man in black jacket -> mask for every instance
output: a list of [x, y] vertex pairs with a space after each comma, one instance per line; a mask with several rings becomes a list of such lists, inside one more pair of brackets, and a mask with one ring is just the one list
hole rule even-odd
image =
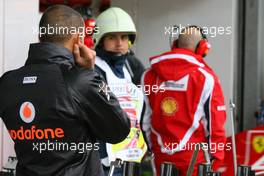
[[99, 176], [103, 175], [98, 152], [99, 146], [96, 142], [97, 139], [110, 143], [116, 143], [125, 139], [129, 132], [130, 128], [130, 124], [126, 114], [122, 110], [117, 100], [113, 94], [105, 89], [105, 85], [100, 76], [93, 71], [95, 52], [89, 49], [79, 42], [83, 37], [78, 33], [71, 32], [67, 33], [63, 32], [59, 33], [44, 32], [44, 29], [51, 28], [61, 27], [71, 29], [85, 27], [80, 15], [72, 9], [68, 7], [60, 5], [56, 5], [48, 9], [43, 15], [40, 22], [40, 43], [32, 44], [30, 46], [28, 58], [24, 67], [5, 73], [0, 79], [0, 114], [8, 130], [11, 137], [15, 143], [15, 149], [18, 160], [16, 171], [17, 176], [85, 176]]

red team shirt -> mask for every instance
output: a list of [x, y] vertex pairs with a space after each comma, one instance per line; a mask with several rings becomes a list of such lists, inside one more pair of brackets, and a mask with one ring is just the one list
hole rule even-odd
[[[143, 86], [150, 85], [160, 87], [159, 91], [153, 91], [146, 96], [146, 101], [147, 107], [142, 127], [146, 134], [149, 146], [155, 155], [155, 163], [158, 175], [160, 171], [160, 164], [163, 162], [172, 162], [180, 169], [181, 175], [186, 175], [189, 163], [192, 156], [195, 144], [202, 142], [207, 143], [207, 147], [211, 146], [209, 151], [210, 155], [214, 160], [213, 167], [215, 170], [224, 159], [225, 142], [226, 140], [224, 125], [226, 118], [226, 109], [223, 94], [219, 80], [212, 70], [208, 67], [201, 57], [186, 49], [175, 49], [173, 50], [150, 58], [151, 68], [145, 72], [143, 79]], [[197, 164], [205, 162], [203, 153], [200, 149], [193, 175], [196, 175]]]

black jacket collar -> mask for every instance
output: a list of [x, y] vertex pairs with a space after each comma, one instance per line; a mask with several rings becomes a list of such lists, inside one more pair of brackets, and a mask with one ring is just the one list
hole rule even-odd
[[28, 54], [28, 58], [25, 64], [26, 65], [34, 64], [47, 63], [53, 63], [64, 64], [69, 66], [73, 66], [74, 64], [74, 58], [72, 53], [66, 48], [58, 44], [44, 42], [42, 43], [38, 43], [30, 44], [29, 52]]

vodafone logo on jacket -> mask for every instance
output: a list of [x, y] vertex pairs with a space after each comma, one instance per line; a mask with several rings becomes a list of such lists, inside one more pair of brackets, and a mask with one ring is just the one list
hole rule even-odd
[[35, 116], [35, 110], [34, 105], [30, 102], [25, 102], [21, 105], [19, 113], [22, 120], [26, 123], [30, 123], [34, 120]]
[[[47, 139], [45, 140], [53, 139], [57, 139], [64, 138], [65, 134], [64, 129], [59, 127], [55, 128], [50, 127], [44, 128], [39, 124], [35, 124], [29, 125], [22, 124], [21, 126], [16, 128], [17, 129], [10, 129], [8, 130], [11, 137], [14, 141], [17, 140], [23, 141], [28, 140], [40, 140]], [[30, 102], [26, 102], [22, 103], [20, 107], [19, 114], [20, 117], [23, 121], [24, 122], [28, 124], [32, 122], [33, 122], [34, 119], [36, 114], [34, 105]]]

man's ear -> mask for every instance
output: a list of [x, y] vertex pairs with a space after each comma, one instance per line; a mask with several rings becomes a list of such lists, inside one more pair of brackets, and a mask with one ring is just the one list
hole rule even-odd
[[77, 43], [82, 42], [81, 35], [79, 34], [73, 34], [72, 37], [73, 44], [79, 44]]
[[77, 35], [77, 43], [79, 43], [79, 42], [83, 44], [84, 44], [84, 37], [82, 35], [78, 34]]
[[76, 39], [77, 43], [79, 43], [81, 39], [80, 40], [80, 36], [81, 35], [77, 34], [77, 38]]

